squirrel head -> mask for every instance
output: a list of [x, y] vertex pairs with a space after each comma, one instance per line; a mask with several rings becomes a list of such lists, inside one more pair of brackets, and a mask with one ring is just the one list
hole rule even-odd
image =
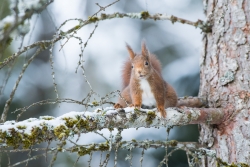
[[142, 45], [142, 49], [141, 54], [136, 54], [128, 44], [126, 46], [130, 56], [131, 64], [131, 76], [133, 76], [137, 78], [138, 79], [144, 79], [148, 78], [151, 74], [153, 69], [150, 60], [150, 55], [149, 51], [148, 51], [145, 43], [143, 41]]

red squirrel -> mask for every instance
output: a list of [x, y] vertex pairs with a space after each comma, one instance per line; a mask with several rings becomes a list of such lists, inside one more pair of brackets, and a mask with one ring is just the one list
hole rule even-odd
[[162, 117], [166, 118], [166, 113], [165, 108], [170, 107], [175, 107], [177, 104], [177, 96], [175, 91], [172, 86], [167, 83], [163, 78], [161, 74], [161, 63], [154, 54], [150, 54], [146, 46], [145, 42], [142, 42], [142, 49], [141, 54], [136, 54], [128, 44], [126, 45], [130, 58], [125, 62], [122, 75], [123, 83], [122, 93], [121, 94], [122, 98], [119, 98], [119, 102], [114, 105], [114, 108], [123, 108], [128, 106], [126, 105], [137, 107], [135, 108], [140, 108], [143, 106], [154, 107], [156, 106]]

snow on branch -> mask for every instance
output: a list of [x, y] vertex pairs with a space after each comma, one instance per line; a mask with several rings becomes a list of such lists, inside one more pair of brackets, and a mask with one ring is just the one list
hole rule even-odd
[[148, 127], [163, 127], [170, 128], [176, 125], [182, 125], [203, 123], [212, 124], [220, 124], [224, 119], [224, 110], [217, 108], [189, 108], [185, 107], [181, 108], [166, 108], [167, 114], [166, 119], [160, 117], [160, 114], [154, 109], [151, 110], [145, 109], [140, 110], [130, 107], [118, 110], [114, 110], [112, 106], [103, 110], [98, 109], [94, 112], [77, 112], [73, 111], [56, 118], [51, 116], [43, 116], [38, 119], [36, 118], [31, 118], [20, 122], [8, 121], [0, 125], [0, 142], [2, 146], [12, 146], [17, 149], [20, 145], [24, 148], [28, 148], [33, 145], [43, 142], [54, 140], [64, 140], [70, 137], [84, 133], [92, 132], [106, 128], [113, 130], [114, 128], [121, 129]]
[[[53, 0], [40, 0], [26, 1], [28, 0], [23, 1], [15, 0], [11, 0], [10, 7], [10, 8], [12, 12], [11, 14], [0, 21], [0, 42], [3, 43], [7, 42], [7, 44], [11, 42], [10, 34], [14, 31], [15, 31], [20, 35], [24, 35], [28, 33], [30, 28], [30, 23], [29, 25], [28, 19], [30, 19], [34, 13], [38, 13], [40, 12], [53, 2]], [[0, 49], [1, 49], [5, 48], [2, 45]]]

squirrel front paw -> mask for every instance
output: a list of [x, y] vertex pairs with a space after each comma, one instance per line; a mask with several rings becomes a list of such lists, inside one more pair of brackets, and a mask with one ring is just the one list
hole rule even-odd
[[141, 105], [137, 104], [130, 104], [130, 107], [134, 107], [140, 109], [141, 107]]
[[117, 102], [114, 106], [115, 109], [122, 108], [124, 107], [118, 103]]
[[166, 118], [166, 114], [167, 115], [164, 107], [162, 106], [163, 107], [159, 106], [161, 107], [158, 106], [157, 108], [163, 118]]

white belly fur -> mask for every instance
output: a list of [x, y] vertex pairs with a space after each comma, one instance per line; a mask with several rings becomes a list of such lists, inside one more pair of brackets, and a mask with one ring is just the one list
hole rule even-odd
[[151, 106], [155, 105], [154, 106], [156, 105], [156, 101], [154, 96], [152, 92], [149, 84], [147, 80], [145, 79], [141, 79], [140, 81], [140, 85], [142, 92], [142, 104], [147, 106]]

